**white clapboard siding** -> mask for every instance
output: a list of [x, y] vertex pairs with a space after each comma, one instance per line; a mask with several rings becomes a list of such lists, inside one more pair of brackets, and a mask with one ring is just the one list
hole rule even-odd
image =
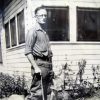
[[26, 57], [24, 51], [25, 53], [24, 46], [23, 48], [16, 50], [12, 51], [14, 50], [8, 51], [6, 52], [7, 56], [8, 57], [6, 57], [8, 65], [10, 63], [18, 64], [16, 63], [27, 63], [28, 61], [28, 59]]
[[[5, 67], [6, 65], [6, 69], [8, 73], [12, 71], [12, 72], [16, 71], [20, 71], [21, 72], [23, 68], [23, 73], [26, 69], [26, 73], [28, 69], [29, 71], [30, 64], [26, 58], [24, 54], [24, 49], [23, 45], [21, 46], [13, 47], [9, 49], [4, 48], [6, 47], [5, 44], [5, 32], [2, 32], [2, 41], [1, 39], [3, 52], [2, 55], [3, 53], [3, 60], [4, 62], [3, 63]], [[6, 6], [4, 10], [4, 23], [5, 23], [7, 22], [15, 16], [21, 11], [26, 8], [26, 0], [14, 0], [10, 2], [9, 5]], [[16, 68], [16, 69], [14, 68], [15, 66]]]
[[100, 65], [100, 47], [98, 43], [98, 45], [84, 44], [85, 45], [81, 44], [68, 44], [64, 43], [66, 44], [61, 45], [63, 44], [59, 45], [53, 45], [52, 43], [52, 50], [54, 55], [53, 60], [54, 64], [53, 62], [54, 65], [53, 66], [58, 68], [58, 69], [62, 66], [67, 62], [69, 66], [69, 68], [71, 68], [75, 74], [78, 73], [78, 62], [83, 59], [87, 60], [86, 61], [85, 74], [84, 72], [83, 79], [87, 79], [88, 78], [89, 80], [93, 79], [92, 70], [92, 66], [93, 66], [97, 67], [95, 66]]
[[23, 54], [24, 56], [25, 52], [24, 47], [19, 49], [15, 48], [14, 47], [14, 51], [13, 49], [9, 50], [7, 50], [7, 56], [10, 56], [18, 54]]

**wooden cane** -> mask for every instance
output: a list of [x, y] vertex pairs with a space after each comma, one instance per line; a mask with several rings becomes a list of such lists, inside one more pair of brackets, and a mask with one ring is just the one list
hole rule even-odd
[[43, 83], [42, 75], [41, 78], [41, 83], [42, 95], [42, 99], [45, 100], [44, 96], [44, 92]]

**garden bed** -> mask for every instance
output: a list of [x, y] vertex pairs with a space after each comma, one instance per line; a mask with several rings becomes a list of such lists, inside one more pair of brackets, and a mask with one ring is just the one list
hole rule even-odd
[[27, 93], [27, 87], [25, 78], [24, 74], [23, 76], [16, 75], [15, 77], [15, 75], [11, 76], [7, 74], [0, 73], [0, 99], [3, 100], [7, 100], [11, 95], [15, 94], [22, 95], [26, 95]]

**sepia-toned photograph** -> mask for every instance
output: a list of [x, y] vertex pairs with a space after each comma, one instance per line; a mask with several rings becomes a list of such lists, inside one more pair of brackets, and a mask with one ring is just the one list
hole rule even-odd
[[100, 100], [100, 0], [0, 0], [0, 100]]

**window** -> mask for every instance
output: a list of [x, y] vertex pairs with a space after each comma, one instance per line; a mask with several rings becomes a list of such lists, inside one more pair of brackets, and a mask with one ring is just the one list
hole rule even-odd
[[26, 42], [25, 41], [25, 31], [24, 18], [24, 11], [20, 12], [17, 16], [17, 22], [18, 30], [18, 34], [19, 44]]
[[68, 32], [69, 29], [68, 16], [69, 18], [68, 13], [68, 7], [47, 7], [48, 17], [48, 21], [47, 25], [48, 33], [50, 40], [51, 41], [69, 41], [69, 36], [68, 34], [69, 30]]
[[20, 45], [20, 44], [25, 43], [25, 30], [24, 15], [24, 10], [21, 11], [21, 12], [16, 15], [15, 16], [15, 17], [11, 18], [13, 19], [10, 19], [9, 23], [5, 24], [5, 32], [6, 44], [6, 48], [9, 48]]
[[12, 46], [16, 46], [17, 45], [16, 36], [16, 27], [15, 20], [15, 16], [12, 20], [11, 18], [10, 24], [11, 36], [11, 42]]
[[5, 31], [6, 35], [5, 33], [6, 43], [6, 48], [9, 48], [10, 46], [10, 42], [9, 29], [9, 24], [7, 24], [9, 23], [5, 24]]
[[95, 9], [91, 8], [77, 8], [77, 22], [78, 20], [77, 24], [78, 28], [78, 33], [77, 40], [80, 41], [100, 41], [100, 9], [96, 9], [95, 7]]

